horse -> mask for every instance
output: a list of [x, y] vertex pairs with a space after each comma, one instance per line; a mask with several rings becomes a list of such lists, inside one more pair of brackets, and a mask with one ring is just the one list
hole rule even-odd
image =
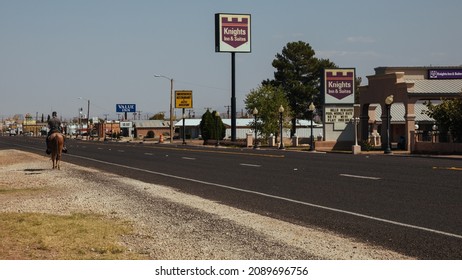
[[59, 132], [53, 132], [49, 137], [49, 142], [51, 146], [51, 159], [53, 163], [53, 169], [57, 169], [60, 170], [60, 163], [62, 152], [62, 151], [64, 144], [64, 139], [63, 135]]

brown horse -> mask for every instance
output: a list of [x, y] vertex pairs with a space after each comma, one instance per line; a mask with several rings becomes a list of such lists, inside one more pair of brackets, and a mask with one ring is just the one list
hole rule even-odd
[[64, 144], [64, 138], [62, 134], [58, 132], [53, 132], [49, 137], [49, 143], [51, 150], [51, 157], [53, 164], [53, 169], [60, 169], [60, 163], [62, 152], [62, 151]]

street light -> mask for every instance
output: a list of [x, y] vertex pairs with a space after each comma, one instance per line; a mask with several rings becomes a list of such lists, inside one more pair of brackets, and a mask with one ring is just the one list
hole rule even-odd
[[83, 100], [87, 100], [87, 140], [89, 140], [90, 134], [90, 118], [89, 120], [90, 112], [90, 100], [82, 97], [78, 97], [78, 99]]
[[258, 149], [257, 136], [257, 121], [258, 109], [255, 107], [252, 112], [253, 116], [254, 114], [255, 124], [255, 136], [254, 149]]
[[310, 146], [309, 151], [314, 151], [314, 145], [313, 128], [313, 122], [314, 112], [316, 108], [313, 102], [311, 102], [308, 109], [311, 114], [311, 131], [310, 142]]
[[219, 145], [219, 137], [220, 139], [219, 134], [219, 116], [220, 116], [218, 111], [215, 112], [216, 128], [216, 145], [214, 146], [218, 147]]
[[386, 131], [386, 146], [384, 150], [384, 154], [391, 154], [392, 152], [390, 146], [390, 128], [391, 110], [391, 106], [393, 102], [393, 95], [390, 95], [386, 97], [385, 102], [387, 113], [387, 126]]
[[173, 78], [170, 78], [163, 75], [154, 75], [155, 78], [164, 78], [168, 80], [170, 80], [170, 143], [173, 143], [173, 104]]
[[280, 125], [280, 142], [279, 149], [284, 149], [283, 138], [283, 116], [284, 108], [281, 104], [278, 110], [279, 111]]

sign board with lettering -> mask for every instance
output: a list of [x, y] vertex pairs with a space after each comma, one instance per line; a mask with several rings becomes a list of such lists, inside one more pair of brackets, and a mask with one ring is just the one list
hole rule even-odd
[[428, 79], [462, 79], [462, 69], [429, 69], [428, 72]]
[[325, 104], [354, 104], [355, 80], [355, 69], [325, 69], [323, 79], [325, 99]]
[[215, 14], [215, 48], [216, 52], [251, 52], [251, 14]]
[[192, 91], [190, 90], [176, 90], [175, 93], [175, 108], [192, 108], [193, 106]]
[[131, 128], [132, 126], [132, 122], [120, 122], [120, 128]]
[[116, 104], [116, 112], [120, 113], [131, 112], [133, 113], [136, 112], [136, 104]]
[[334, 130], [341, 130], [345, 129], [348, 123], [353, 119], [354, 115], [354, 107], [352, 106], [327, 106], [326, 105], [324, 114], [325, 114], [324, 122], [327, 124], [328, 123], [333, 123], [334, 125]]

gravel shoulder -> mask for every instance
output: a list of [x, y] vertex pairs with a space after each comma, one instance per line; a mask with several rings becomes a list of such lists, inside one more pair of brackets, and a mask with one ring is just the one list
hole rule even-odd
[[318, 259], [353, 259], [357, 260], [388, 259], [397, 260], [410, 258], [401, 254], [343, 237], [321, 229], [300, 226], [226, 206], [219, 203], [183, 193], [169, 187], [148, 183], [63, 162], [60, 170], [51, 170], [51, 160], [47, 157], [15, 150], [0, 150], [0, 189], [15, 189], [27, 191], [11, 192], [7, 195], [0, 193], [0, 212], [32, 212], [63, 215], [75, 213], [87, 213], [100, 214], [110, 218], [117, 218], [131, 222], [134, 226], [134, 234], [122, 237], [122, 243], [130, 250], [144, 254], [147, 259], [197, 259], [220, 260], [231, 259], [235, 260], [256, 259], [301, 259], [305, 260]]

